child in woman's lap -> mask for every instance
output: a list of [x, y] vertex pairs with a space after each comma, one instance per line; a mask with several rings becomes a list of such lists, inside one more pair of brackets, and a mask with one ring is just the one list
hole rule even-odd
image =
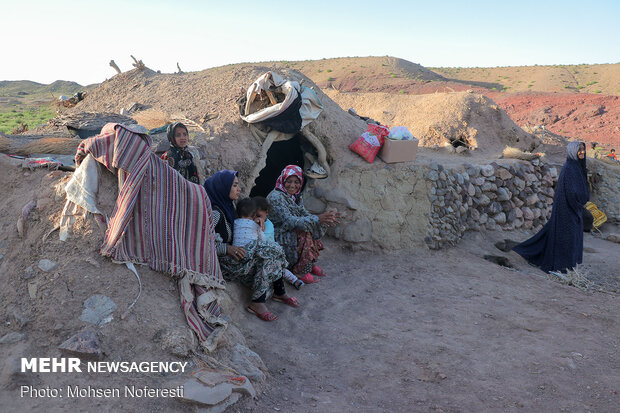
[[[254, 197], [253, 199], [256, 205], [256, 216], [255, 221], [263, 230], [266, 241], [274, 243], [279, 246], [275, 241], [274, 236], [274, 226], [268, 218], [268, 216], [271, 206], [265, 197]], [[297, 289], [300, 289], [305, 283], [297, 277], [289, 270], [285, 269], [284, 278]]]

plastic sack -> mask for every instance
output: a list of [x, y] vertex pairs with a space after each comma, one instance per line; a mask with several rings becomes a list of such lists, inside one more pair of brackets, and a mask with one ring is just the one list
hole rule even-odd
[[352, 143], [349, 147], [349, 149], [356, 153], [370, 163], [374, 162], [376, 156], [385, 140], [384, 136], [378, 137], [368, 132], [365, 132]]
[[367, 128], [367, 132], [378, 137], [379, 138], [384, 138], [388, 136], [390, 132], [390, 129], [386, 126], [374, 124], [369, 124]]
[[400, 126], [396, 126], [398, 127], [393, 127], [390, 131], [388, 137], [388, 139], [395, 140], [412, 140], [415, 138], [414, 137], [411, 133], [407, 128], [408, 127]]

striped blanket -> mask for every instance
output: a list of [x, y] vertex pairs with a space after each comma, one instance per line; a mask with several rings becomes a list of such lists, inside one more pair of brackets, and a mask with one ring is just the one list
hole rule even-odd
[[225, 288], [215, 249], [211, 205], [204, 188], [188, 181], [151, 152], [151, 139], [146, 135], [136, 134], [117, 124], [113, 130], [85, 140], [79, 145], [76, 155], [77, 166], [88, 153], [109, 170], [118, 176], [119, 192], [114, 211], [110, 219], [100, 252], [118, 262], [148, 264], [153, 270], [168, 273], [177, 277], [183, 309], [190, 326], [197, 335], [203, 347], [210, 351], [215, 348], [219, 334], [225, 329], [226, 322], [221, 319], [221, 309], [218, 303], [219, 292]]

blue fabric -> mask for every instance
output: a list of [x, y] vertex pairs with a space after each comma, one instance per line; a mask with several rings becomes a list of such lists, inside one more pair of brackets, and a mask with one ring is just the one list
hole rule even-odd
[[230, 193], [234, 180], [237, 175], [237, 171], [227, 170], [221, 170], [216, 173], [205, 181], [204, 186], [211, 202], [212, 206], [217, 206], [225, 215], [229, 223], [233, 223], [235, 219], [235, 208], [233, 202], [230, 198]]
[[265, 238], [268, 240], [275, 242], [275, 231], [273, 223], [268, 219], [266, 219], [265, 224], [265, 232], [264, 230]]
[[577, 154], [580, 144], [579, 142], [570, 142], [567, 148], [567, 159], [560, 174], [555, 190], [554, 202], [550, 219], [538, 233], [512, 249], [531, 263], [538, 266], [545, 272], [554, 271], [564, 272], [582, 262], [583, 256], [583, 223], [582, 210], [590, 195], [587, 182], [586, 167], [585, 159], [578, 159]]

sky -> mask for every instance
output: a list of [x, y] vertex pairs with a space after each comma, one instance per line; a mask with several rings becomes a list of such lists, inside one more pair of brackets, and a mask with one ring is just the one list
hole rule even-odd
[[276, 1], [112, 0], [101, 1], [79, 0], [0, 0], [0, 80], [30, 80], [48, 84], [56, 80], [73, 80], [83, 85], [102, 82], [116, 73], [108, 64], [112, 58], [123, 71], [132, 69], [130, 54], [142, 60], [149, 68], [167, 73], [176, 71], [177, 61], [184, 72], [243, 62], [287, 61], [356, 56], [395, 56], [429, 67], [479, 67], [620, 62], [620, 0], [578, 1], [475, 1], [392, 1], [340, 1], [316, 0], [308, 2]]

